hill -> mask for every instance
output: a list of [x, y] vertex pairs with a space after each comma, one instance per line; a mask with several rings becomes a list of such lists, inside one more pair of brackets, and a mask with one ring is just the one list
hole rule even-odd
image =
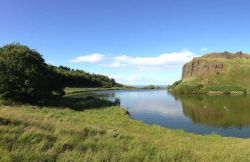
[[223, 53], [210, 53], [206, 55], [199, 57], [193, 58], [193, 60], [187, 63], [183, 66], [182, 75], [182, 80], [176, 82], [168, 88], [173, 92], [180, 93], [225, 93], [247, 93], [250, 89], [250, 55], [241, 52], [233, 53], [225, 52]]

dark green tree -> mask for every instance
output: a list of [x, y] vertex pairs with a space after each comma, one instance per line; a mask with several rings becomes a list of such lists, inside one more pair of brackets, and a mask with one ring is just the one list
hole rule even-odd
[[53, 92], [62, 93], [63, 89], [62, 85], [58, 84], [59, 79], [55, 74], [48, 66], [40, 54], [34, 50], [31, 49], [26, 46], [20, 44], [14, 43], [15, 44], [10, 44], [0, 48], [0, 97], [4, 99], [9, 99], [19, 101], [23, 101], [32, 102], [44, 98], [51, 96]]
[[54, 71], [59, 75], [64, 86], [69, 87], [112, 87], [116, 86], [118, 87], [123, 85], [116, 83], [115, 79], [102, 75], [98, 74], [91, 74], [85, 71], [77, 69], [72, 69], [68, 67], [62, 66], [57, 67], [52, 65], [50, 65], [50, 68], [55, 70]]

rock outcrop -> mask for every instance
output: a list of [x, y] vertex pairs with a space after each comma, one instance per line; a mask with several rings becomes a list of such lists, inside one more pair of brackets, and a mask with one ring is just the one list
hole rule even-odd
[[246, 54], [241, 53], [243, 52], [238, 52], [234, 54], [227, 52], [223, 52], [225, 53], [212, 53], [205, 55], [201, 57], [194, 58], [191, 62], [187, 63], [183, 66], [182, 73], [182, 79], [199, 76], [204, 76], [212, 74], [218, 74], [218, 75], [223, 71], [224, 67], [223, 61], [220, 60], [223, 59], [238, 59], [236, 58], [243, 59], [250, 59], [250, 55]]

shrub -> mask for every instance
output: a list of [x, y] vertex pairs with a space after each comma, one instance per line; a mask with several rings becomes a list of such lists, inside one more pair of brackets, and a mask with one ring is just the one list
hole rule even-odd
[[174, 93], [183, 94], [203, 94], [207, 93], [207, 91], [204, 87], [204, 86], [200, 84], [199, 85], [195, 85], [181, 84], [183, 85], [179, 85], [176, 89], [173, 90]]
[[143, 87], [143, 89], [155, 89], [155, 86], [153, 85], [150, 85]]
[[178, 86], [182, 81], [183, 80], [177, 80], [179, 81], [175, 81], [171, 86], [170, 84], [167, 88], [168, 90], [172, 90]]
[[222, 86], [208, 86], [207, 90], [208, 89], [210, 91], [219, 91], [223, 93], [224, 94], [238, 93], [242, 93], [246, 94], [247, 93], [247, 89], [243, 87], [235, 85], [224, 85]]

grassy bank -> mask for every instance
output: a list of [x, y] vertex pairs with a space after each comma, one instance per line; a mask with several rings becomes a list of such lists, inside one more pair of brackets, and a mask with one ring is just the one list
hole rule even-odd
[[156, 86], [150, 85], [151, 86], [139, 87], [134, 86], [129, 86], [113, 87], [107, 88], [103, 87], [91, 88], [81, 88], [76, 87], [74, 88], [70, 87], [66, 87], [64, 90], [66, 95], [74, 94], [79, 93], [90, 93], [96, 91], [113, 90], [142, 90], [147, 89], [145, 90], [156, 89], [165, 89], [165, 87]]
[[0, 106], [0, 161], [97, 161], [250, 161], [249, 139], [225, 138], [215, 135], [202, 136], [163, 128], [156, 126], [150, 126], [131, 119], [125, 110], [118, 106], [116, 106], [112, 103], [103, 100], [92, 98], [80, 99], [74, 98], [65, 98], [43, 103], [38, 106], [24, 105]]
[[90, 92], [95, 91], [111, 90], [120, 90], [133, 89], [137, 89], [134, 87], [124, 86], [126, 87], [116, 87], [106, 88], [102, 87], [92, 88], [78, 88], [66, 87], [64, 90], [66, 95], [78, 93]]
[[175, 82], [179, 84], [174, 84], [168, 87], [168, 90], [171, 92], [178, 94], [239, 94], [243, 95], [245, 94], [249, 94], [249, 90], [246, 89], [246, 88], [236, 85], [205, 85], [193, 82], [188, 82], [184, 80], [185, 81], [181, 81]]

